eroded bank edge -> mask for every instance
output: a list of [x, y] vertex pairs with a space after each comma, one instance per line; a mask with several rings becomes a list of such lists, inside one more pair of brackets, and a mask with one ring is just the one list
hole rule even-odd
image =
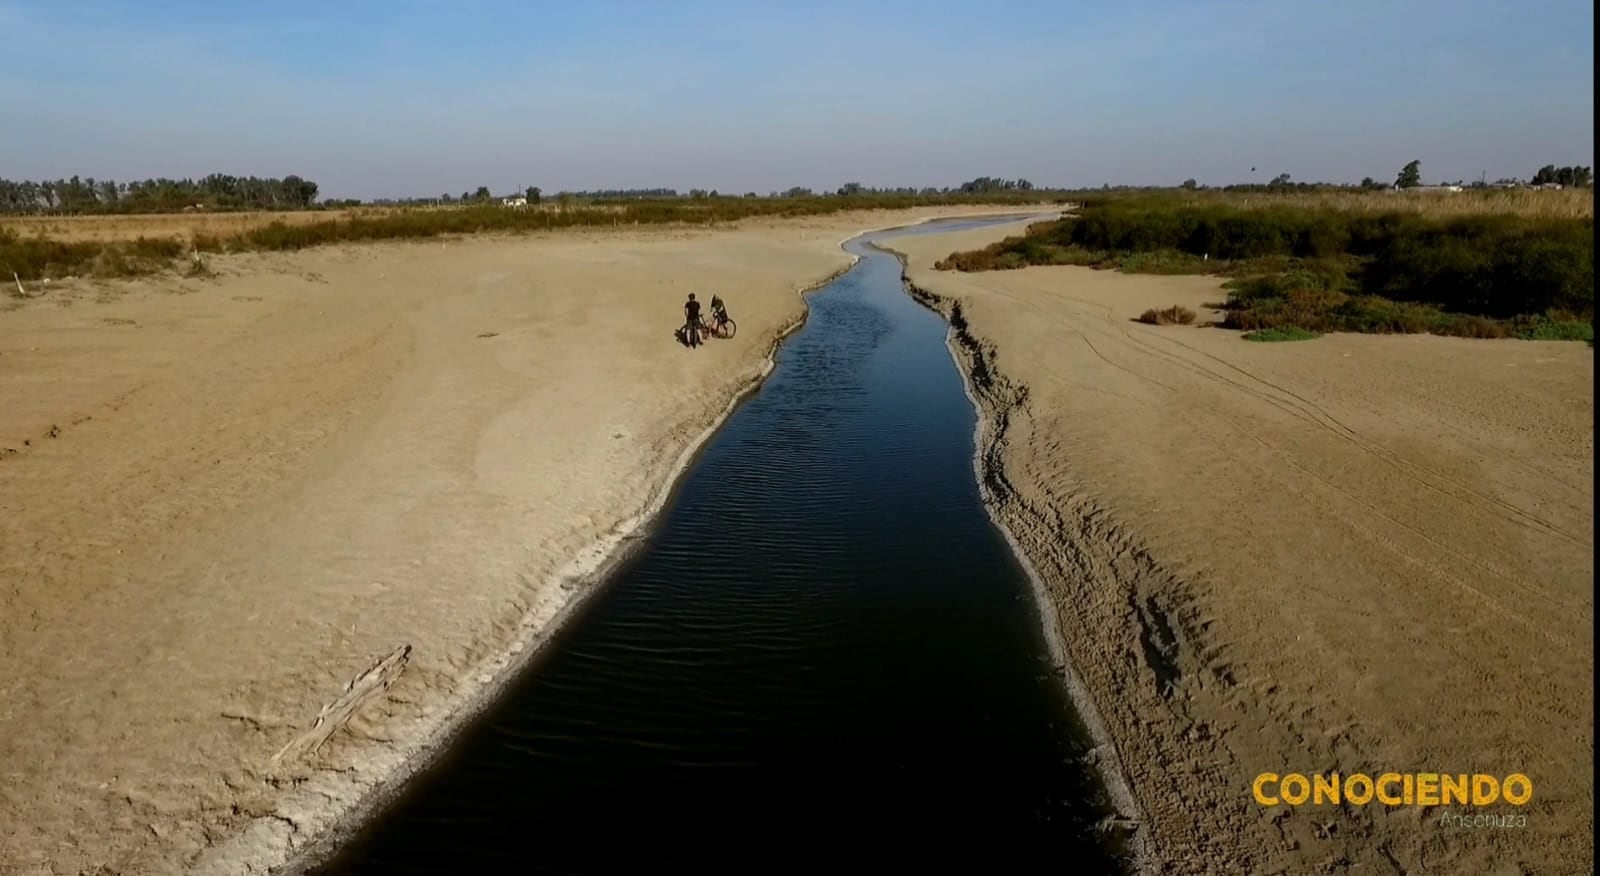
[[[412, 730], [413, 742], [387, 749], [392, 764], [377, 763], [377, 781], [344, 780], [339, 789], [319, 788], [301, 797], [323, 802], [322, 813], [310, 813], [300, 822], [278, 815], [255, 819], [273, 829], [279, 847], [271, 856], [247, 847], [241, 856], [221, 854], [198, 863], [195, 873], [237, 872], [241, 864], [274, 873], [299, 874], [327, 864], [404, 790], [412, 779], [438, 761], [458, 735], [498, 699], [501, 692], [535, 661], [605, 585], [615, 570], [633, 555], [680, 487], [685, 475], [742, 402], [755, 393], [775, 369], [777, 351], [788, 336], [803, 327], [810, 312], [804, 305], [806, 295], [825, 287], [853, 268], [860, 258], [852, 255], [848, 264], [795, 291], [804, 303], [800, 314], [774, 334], [756, 375], [734, 389], [722, 412], [686, 446], [647, 506], [581, 551], [546, 582], [547, 591], [569, 594], [559, 610], [547, 623], [537, 623], [531, 607], [519, 622], [521, 633], [502, 654], [485, 660], [462, 675], [468, 684], [452, 698], [454, 704], [436, 718]], [[293, 794], [281, 801], [278, 810], [298, 808]], [[341, 790], [355, 797], [346, 803], [333, 796]], [[471, 682], [487, 674], [488, 681]]]
[[1091, 692], [1067, 654], [1057, 608], [1026, 550], [997, 512], [1007, 488], [995, 470], [1008, 410], [991, 392], [979, 392], [974, 381], [987, 381], [993, 373], [989, 355], [967, 330], [957, 302], [917, 286], [910, 280], [906, 255], [883, 246], [877, 247], [900, 261], [903, 287], [913, 299], [947, 320], [946, 347], [961, 378], [968, 399], [975, 411], [973, 469], [985, 512], [1006, 541], [1028, 579], [1051, 659], [1073, 704], [1092, 741], [1097, 756], [1093, 765], [1116, 813], [1113, 828], [1133, 828], [1127, 842], [1134, 874], [1154, 873], [1155, 861], [1145, 818], [1128, 781], [1119, 747], [1102, 717]]

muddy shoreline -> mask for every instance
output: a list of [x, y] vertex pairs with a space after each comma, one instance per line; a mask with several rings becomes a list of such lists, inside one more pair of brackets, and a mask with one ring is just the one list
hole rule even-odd
[[[655, 499], [628, 523], [583, 550], [560, 575], [562, 588], [573, 594], [554, 619], [544, 625], [524, 624], [527, 634], [520, 647], [508, 654], [491, 679], [480, 686], [460, 708], [446, 717], [419, 747], [356, 804], [340, 814], [329, 828], [269, 872], [299, 875], [331, 860], [342, 846], [405, 791], [410, 780], [433, 766], [463, 730], [472, 724], [520, 674], [533, 669], [571, 623], [580, 618], [591, 597], [600, 592], [616, 568], [631, 558], [671, 501], [687, 473], [739, 405], [759, 390], [775, 366], [775, 357], [784, 338], [805, 326], [806, 310], [770, 337], [760, 374], [736, 388], [721, 413], [684, 450]], [[854, 266], [854, 262], [797, 290], [800, 299], [826, 286]]]
[[[0, 688], [0, 759], [9, 765], [0, 810], [8, 829], [0, 872], [234, 872], [278, 866], [318, 841], [354, 806], [381, 803], [377, 788], [420, 767], [407, 759], [473, 713], [475, 696], [534, 659], [541, 631], [569, 623], [596, 580], [634, 544], [651, 509], [671, 500], [670, 472], [693, 464], [695, 445], [770, 372], [773, 348], [808, 315], [804, 294], [853, 264], [839, 238], [953, 212], [936, 210], [749, 223], [728, 229], [473, 238], [444, 245], [369, 244], [216, 259], [213, 277], [63, 284], [0, 315], [7, 369], [0, 382], [6, 499], [0, 541], [18, 546], [0, 566], [0, 658], [18, 670]], [[409, 647], [409, 659], [385, 696], [374, 697], [310, 756], [273, 757], [378, 657]], [[732, 293], [743, 333], [694, 352], [670, 343], [668, 327], [687, 290]]]
[[[808, 294], [822, 289], [853, 268], [860, 258], [850, 253], [850, 263], [796, 290], [803, 306], [800, 315], [770, 337], [759, 374], [735, 390], [720, 414], [685, 448], [652, 504], [617, 530], [584, 549], [560, 575], [562, 589], [573, 594], [554, 619], [541, 626], [524, 619], [524, 634], [512, 651], [495, 661], [492, 677], [482, 682], [461, 707], [447, 715], [414, 751], [403, 756], [380, 782], [362, 793], [360, 800], [334, 817], [330, 825], [315, 832], [315, 839], [293, 850], [278, 866], [260, 858], [252, 863], [270, 866], [273, 873], [300, 874], [321, 867], [401, 794], [412, 779], [435, 764], [456, 737], [488, 708], [506, 687], [525, 671], [531, 671], [566, 627], [579, 618], [590, 597], [602, 590], [616, 568], [625, 563], [649, 532], [680, 487], [684, 477], [739, 405], [757, 392], [776, 366], [775, 358], [785, 338], [804, 327], [810, 309], [803, 305]], [[839, 248], [864, 235], [918, 225], [937, 220], [998, 214], [982, 212], [935, 216], [863, 230], [837, 241]], [[231, 856], [223, 855], [218, 875], [236, 863]], [[197, 872], [214, 872], [202, 866]]]
[[[1593, 350], [1573, 343], [1334, 335], [1303, 345], [1257, 345], [1208, 327], [1152, 327], [1136, 321], [1142, 310], [1179, 304], [1201, 311], [1223, 296], [1212, 278], [1132, 275], [1067, 267], [972, 273], [934, 271], [934, 260], [990, 244], [996, 235], [966, 232], [905, 242], [908, 291], [950, 318], [951, 346], [991, 424], [979, 468], [992, 512], [1044, 586], [1067, 656], [1112, 740], [1136, 810], [1149, 868], [1191, 873], [1446, 869], [1452, 872], [1571, 872], [1592, 854], [1591, 776], [1570, 765], [1592, 763], [1592, 470]], [[1436, 807], [1266, 805], [1252, 799], [1252, 779], [1263, 772], [1347, 775], [1418, 769], [1526, 772], [1538, 786], [1523, 832], [1447, 830]], [[1457, 673], [1454, 667], [1490, 665], [1495, 673]], [[1520, 813], [1503, 803], [1480, 812]]]
[[1101, 827], [1128, 849], [1132, 874], [1155, 873], [1155, 861], [1143, 812], [1128, 780], [1117, 739], [1111, 734], [1090, 691], [1067, 649], [1056, 603], [1002, 510], [1016, 497], [1006, 479], [999, 454], [1005, 443], [1009, 413], [1025, 402], [1027, 388], [1016, 386], [994, 372], [992, 352], [970, 334], [958, 302], [935, 294], [914, 284], [908, 275], [908, 260], [903, 253], [886, 249], [901, 262], [903, 287], [914, 300], [944, 317], [949, 324], [946, 345], [976, 413], [973, 468], [985, 510], [1027, 575], [1053, 664], [1076, 712], [1095, 746], [1093, 767], [1116, 813]]

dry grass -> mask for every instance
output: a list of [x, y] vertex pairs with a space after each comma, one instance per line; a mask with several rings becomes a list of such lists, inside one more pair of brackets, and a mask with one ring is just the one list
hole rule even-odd
[[0, 221], [0, 276], [14, 271], [24, 280], [79, 276], [125, 276], [156, 271], [180, 254], [299, 249], [324, 244], [384, 240], [424, 239], [483, 233], [531, 233], [576, 228], [597, 229], [644, 225], [659, 227], [727, 225], [748, 220], [781, 220], [851, 212], [945, 206], [976, 206], [1030, 209], [1044, 206], [1044, 197], [1033, 193], [997, 195], [870, 195], [861, 197], [642, 199], [624, 203], [575, 200], [520, 209], [480, 202], [467, 206], [405, 207], [362, 207], [340, 210], [206, 214], [199, 211], [181, 214], [17, 219]]
[[100, 242], [129, 241], [141, 238], [168, 238], [188, 241], [197, 236], [212, 237], [228, 237], [279, 222], [290, 225], [300, 225], [359, 216], [371, 217], [390, 211], [380, 208], [358, 208], [343, 210], [216, 212], [195, 212], [152, 214], [62, 216], [0, 216], [0, 230], [9, 229], [24, 237], [42, 236], [60, 242]]
[[[1558, 191], [1493, 189], [1485, 191], [1407, 193], [1390, 191], [1269, 194], [1206, 191], [1174, 195], [1174, 202], [1188, 205], [1221, 204], [1243, 207], [1295, 206], [1371, 213], [1400, 210], [1439, 217], [1506, 214], [1554, 218], [1586, 218], [1594, 215], [1593, 189], [1566, 189]], [[338, 219], [378, 218], [401, 212], [455, 211], [476, 205], [451, 204], [432, 207], [362, 207], [341, 210], [275, 211], [69, 216], [0, 216], [0, 229], [11, 229], [24, 237], [44, 236], [61, 242], [96, 242], [131, 241], [140, 238], [168, 238], [188, 241], [197, 236], [231, 238], [278, 222], [292, 227]], [[626, 206], [610, 203], [574, 203], [586, 211], [623, 212]], [[526, 209], [533, 212], [558, 213], [562, 206], [552, 197]]]
[[1172, 325], [1176, 324], [1187, 325], [1193, 324], [1197, 317], [1194, 311], [1184, 306], [1176, 305], [1165, 309], [1149, 309], [1143, 312], [1138, 318], [1139, 322], [1154, 325]]
[[1225, 204], [1241, 207], [1285, 206], [1373, 213], [1397, 211], [1414, 212], [1433, 217], [1492, 215], [1514, 215], [1543, 218], [1586, 218], [1594, 216], [1594, 189], [1568, 189], [1558, 190], [1505, 189], [1467, 190], [1460, 192], [1418, 192], [1396, 191], [1271, 194], [1210, 192], [1182, 196], [1185, 205]]
[[[62, 242], [106, 242], [131, 241], [140, 238], [168, 238], [188, 242], [196, 238], [224, 239], [235, 237], [277, 223], [292, 227], [339, 220], [381, 218], [399, 213], [423, 213], [481, 208], [480, 203], [430, 206], [375, 206], [344, 209], [282, 211], [189, 212], [154, 214], [124, 214], [65, 216], [0, 216], [0, 230], [12, 229], [21, 237], [43, 237]], [[553, 199], [523, 209], [528, 212], [559, 213], [562, 207]], [[626, 207], [615, 205], [582, 204], [583, 209], [593, 212], [622, 212]]]

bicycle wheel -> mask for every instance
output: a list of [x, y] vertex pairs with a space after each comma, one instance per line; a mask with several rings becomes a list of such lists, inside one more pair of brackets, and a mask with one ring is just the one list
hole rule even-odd
[[736, 334], [736, 323], [730, 318], [719, 322], [716, 327], [716, 336], [723, 339], [731, 339]]

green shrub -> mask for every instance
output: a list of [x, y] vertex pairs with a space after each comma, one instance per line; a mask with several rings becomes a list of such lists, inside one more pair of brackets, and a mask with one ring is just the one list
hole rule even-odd
[[1516, 337], [1532, 340], [1562, 341], [1571, 340], [1594, 341], [1594, 321], [1554, 316], [1540, 315], [1518, 319], [1514, 324], [1513, 333]]
[[1185, 203], [1166, 198], [1130, 198], [1084, 205], [1075, 216], [1030, 227], [1027, 233], [974, 252], [950, 254], [937, 267], [969, 271], [1043, 264], [1080, 263], [1146, 273], [1212, 273], [1233, 276], [1227, 324], [1248, 330], [1294, 324], [1321, 331], [1429, 332], [1475, 337], [1508, 336], [1524, 331], [1505, 322], [1533, 314], [1558, 313], [1567, 317], [1535, 331], [1566, 337], [1592, 322], [1594, 307], [1593, 217], [1361, 212], [1278, 204], [1253, 209], [1230, 203]]
[[1246, 333], [1242, 336], [1243, 340], [1261, 342], [1280, 342], [1310, 340], [1321, 336], [1318, 333], [1294, 326], [1288, 326], [1281, 328], [1265, 329]]
[[1126, 273], [1158, 274], [1165, 275], [1204, 273], [1206, 266], [1201, 260], [1190, 254], [1171, 249], [1127, 253], [1117, 258], [1115, 267]]

